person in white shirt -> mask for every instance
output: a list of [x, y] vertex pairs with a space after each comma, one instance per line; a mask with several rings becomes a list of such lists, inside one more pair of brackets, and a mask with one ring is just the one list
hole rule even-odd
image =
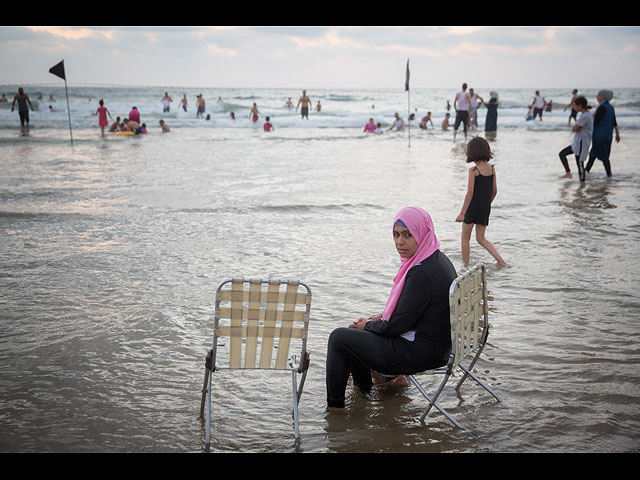
[[538, 114], [542, 122], [542, 113], [546, 104], [545, 98], [541, 96], [539, 91], [535, 91], [535, 96], [532, 103], [533, 111], [533, 121]]
[[461, 122], [463, 123], [464, 133], [466, 139], [467, 137], [467, 133], [469, 117], [470, 103], [470, 94], [466, 91], [467, 85], [465, 82], [462, 86], [462, 90], [456, 95], [454, 102], [454, 108], [456, 112], [456, 116], [454, 126], [454, 140], [456, 137], [458, 128]]
[[173, 101], [171, 97], [169, 96], [167, 92], [165, 92], [165, 94], [162, 99], [161, 101], [163, 105], [163, 113], [168, 113], [170, 110], [170, 102], [172, 102]]
[[592, 138], [594, 124], [594, 120], [593, 116], [589, 110], [591, 107], [587, 105], [587, 101], [584, 96], [579, 96], [573, 102], [576, 110], [580, 115], [572, 129], [575, 133], [572, 145], [568, 146], [559, 152], [560, 159], [565, 170], [565, 174], [558, 178], [573, 178], [568, 164], [567, 157], [571, 153], [575, 154], [580, 179], [581, 183], [585, 181], [585, 171], [584, 162], [587, 158]]
[[404, 122], [402, 118], [401, 119], [397, 111], [394, 115], [395, 119], [391, 126], [388, 130], [404, 131]]

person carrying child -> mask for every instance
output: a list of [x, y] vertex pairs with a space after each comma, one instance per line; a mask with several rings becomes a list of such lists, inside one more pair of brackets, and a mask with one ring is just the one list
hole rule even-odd
[[493, 156], [489, 144], [484, 138], [475, 137], [467, 144], [467, 163], [475, 162], [475, 166], [469, 169], [467, 192], [460, 213], [456, 218], [456, 222], [462, 222], [461, 248], [464, 265], [469, 263], [471, 233], [475, 225], [477, 242], [491, 254], [503, 268], [509, 266], [502, 258], [495, 248], [485, 237], [486, 228], [489, 223], [491, 204], [497, 193], [497, 182], [494, 166], [488, 163]]

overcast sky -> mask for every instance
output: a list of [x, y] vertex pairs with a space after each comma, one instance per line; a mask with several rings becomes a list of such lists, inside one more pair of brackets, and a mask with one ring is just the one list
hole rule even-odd
[[457, 87], [464, 82], [487, 88], [593, 88], [640, 87], [640, 27], [278, 27], [14, 27], [0, 27], [0, 84], [55, 84], [61, 81], [47, 71], [64, 58], [69, 85], [101, 84], [200, 87], [285, 88], [403, 88], [406, 63], [410, 58], [411, 88]]

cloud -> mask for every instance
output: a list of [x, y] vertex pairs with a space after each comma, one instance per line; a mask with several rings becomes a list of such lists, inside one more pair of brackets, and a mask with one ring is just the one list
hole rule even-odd
[[86, 27], [57, 27], [37, 26], [27, 27], [30, 31], [39, 32], [43, 32], [58, 37], [60, 37], [65, 40], [80, 40], [88, 38], [104, 37], [109, 40], [113, 38], [113, 31]]
[[289, 36], [290, 40], [300, 50], [327, 48], [354, 49], [358, 50], [367, 48], [366, 44], [344, 37], [335, 29], [331, 29], [320, 36], [312, 37], [306, 37], [295, 35]]
[[207, 46], [207, 50], [211, 53], [215, 55], [232, 56], [236, 56], [237, 54], [237, 50], [228, 48], [224, 48], [219, 46], [215, 44], [208, 44]]
[[462, 78], [477, 83], [508, 85], [565, 86], [580, 77], [593, 84], [637, 85], [640, 78], [640, 27], [456, 27], [280, 26], [268, 27], [173, 27], [169, 26], [105, 27], [36, 26], [32, 27], [0, 27], [0, 49], [4, 66], [0, 71], [0, 83], [49, 82], [48, 68], [62, 57], [71, 71], [75, 68], [74, 81], [85, 83], [157, 84], [164, 81], [179, 84], [237, 86], [250, 88], [305, 85], [353, 88], [368, 86], [375, 88], [394, 88], [397, 82], [396, 76], [410, 56], [414, 86], [445, 86]]

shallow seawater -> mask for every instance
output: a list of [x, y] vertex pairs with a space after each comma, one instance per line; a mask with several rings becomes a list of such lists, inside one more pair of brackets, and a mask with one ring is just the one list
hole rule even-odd
[[395, 213], [406, 205], [418, 205], [431, 212], [442, 249], [462, 272], [457, 217], [466, 190], [465, 138], [452, 139], [450, 132], [412, 130], [410, 149], [405, 134], [363, 135], [359, 128], [287, 128], [267, 134], [258, 129], [178, 127], [165, 136], [155, 132], [135, 138], [99, 138], [96, 128], [75, 130], [73, 148], [64, 129], [1, 130], [0, 149], [0, 452], [201, 452], [205, 434], [199, 416], [205, 354], [211, 342], [215, 288], [222, 279], [233, 276], [298, 278], [308, 283], [313, 291], [309, 345], [311, 365], [300, 406], [301, 440], [294, 442], [288, 374], [219, 374], [214, 384], [213, 452], [601, 452], [638, 451], [640, 443], [639, 292], [640, 189], [635, 159], [640, 143], [636, 130], [622, 131], [622, 141], [612, 147], [613, 178], [607, 179], [599, 160], [585, 182], [557, 179], [563, 172], [556, 153], [572, 141], [570, 130], [503, 127], [491, 140], [499, 188], [486, 234], [511, 267], [503, 269], [472, 239], [471, 261], [488, 265], [491, 336], [476, 372], [502, 396], [501, 404], [469, 381], [457, 396], [452, 389], [443, 393], [442, 402], [470, 431], [462, 433], [435, 411], [422, 424], [417, 420], [425, 404], [414, 387], [362, 395], [349, 388], [345, 414], [326, 413], [324, 369], [328, 333], [358, 317], [382, 311], [398, 262], [390, 232]]

